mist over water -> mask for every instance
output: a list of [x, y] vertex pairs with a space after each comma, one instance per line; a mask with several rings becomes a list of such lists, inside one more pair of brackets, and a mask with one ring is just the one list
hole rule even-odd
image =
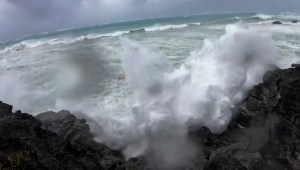
[[[176, 166], [179, 160], [185, 160], [195, 155], [193, 146], [187, 137], [187, 126], [190, 121], [207, 127], [214, 133], [220, 133], [225, 130], [233, 115], [232, 111], [235, 104], [243, 99], [244, 95], [248, 89], [262, 80], [263, 74], [267, 71], [270, 64], [275, 64], [276, 50], [270, 35], [261, 33], [254, 29], [244, 29], [237, 26], [227, 26], [226, 32], [220, 39], [214, 40], [205, 39], [203, 48], [194, 52], [187, 59], [185, 63], [178, 68], [168, 69], [169, 64], [164, 61], [160, 55], [138, 44], [138, 43], [125, 38], [120, 39], [124, 52], [122, 56], [122, 64], [130, 87], [133, 91], [134, 103], [135, 126], [133, 130], [137, 129], [136, 138], [133, 142], [133, 146], [129, 143], [123, 152], [128, 157], [143, 155], [148, 152], [154, 152], [159, 160], [167, 164]], [[173, 153], [175, 149], [177, 154]]]
[[[249, 89], [254, 85], [262, 81], [263, 74], [273, 65], [287, 67], [293, 62], [299, 62], [299, 35], [295, 31], [299, 28], [298, 24], [293, 25], [285, 23], [281, 26], [267, 25], [271, 16], [247, 16], [245, 21], [241, 20], [244, 16], [215, 19], [219, 17], [213, 16], [214, 21], [205, 22], [195, 17], [188, 18], [184, 24], [182, 19], [166, 19], [157, 24], [152, 25], [154, 21], [141, 21], [136, 23], [136, 28], [132, 28], [125, 25], [112, 25], [121, 27], [111, 32], [104, 33], [93, 29], [72, 30], [56, 35], [49, 34], [42, 38], [35, 38], [7, 45], [0, 52], [0, 100], [12, 104], [15, 108], [35, 115], [48, 110], [58, 111], [64, 109], [68, 110], [80, 117], [86, 118], [97, 141], [105, 144], [114, 149], [121, 150], [126, 158], [145, 156], [150, 164], [165, 169], [173, 169], [190, 164], [192, 158], [201, 155], [201, 147], [194, 144], [187, 134], [188, 125], [194, 124], [207, 127], [214, 133], [221, 133], [226, 130], [228, 124], [234, 114], [234, 105], [242, 100]], [[126, 74], [126, 80], [117, 79], [122, 71]], [[139, 27], [139, 32], [128, 33]], [[257, 19], [261, 17], [267, 19]]]

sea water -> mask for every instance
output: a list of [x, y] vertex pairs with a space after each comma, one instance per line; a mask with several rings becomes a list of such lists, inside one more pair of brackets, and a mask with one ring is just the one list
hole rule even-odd
[[[27, 36], [20, 39], [0, 44], [0, 99], [23, 111], [35, 115], [48, 110], [57, 111], [66, 109], [79, 116], [86, 118], [96, 136], [96, 140], [104, 143], [115, 149], [125, 148], [123, 152], [127, 158], [145, 154], [149, 149], [158, 154], [160, 159], [164, 157], [170, 162], [180, 161], [182, 157], [169, 157], [175, 148], [182, 148], [187, 145], [186, 137], [186, 127], [188, 122], [193, 122], [210, 128], [212, 132], [219, 133], [225, 130], [233, 114], [234, 105], [243, 99], [245, 93], [254, 85], [261, 82], [263, 74], [272, 64], [286, 69], [290, 64], [300, 62], [300, 23], [290, 23], [294, 19], [300, 19], [300, 15], [291, 13], [283, 13], [274, 15], [260, 14], [239, 14], [188, 16], [142, 20], [91, 26], [83, 28], [75, 28], [37, 35]], [[191, 150], [181, 156], [188, 157], [194, 154]], [[271, 24], [276, 20], [280, 20], [284, 24], [278, 25]], [[125, 79], [119, 79], [121, 74], [125, 74]], [[178, 143], [170, 143], [170, 139], [178, 141]], [[170, 132], [175, 129], [176, 133]]]

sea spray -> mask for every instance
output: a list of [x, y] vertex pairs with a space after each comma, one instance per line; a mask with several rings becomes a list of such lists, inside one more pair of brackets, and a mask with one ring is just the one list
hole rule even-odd
[[[72, 53], [74, 49], [63, 53], [72, 56], [84, 56], [83, 60], [69, 60], [55, 71], [47, 71], [51, 74], [45, 77], [42, 73], [39, 77], [48, 78], [46, 84], [42, 84], [23, 75], [21, 79], [13, 74], [1, 75], [0, 98], [6, 102], [13, 104], [15, 108], [34, 113], [42, 112], [47, 109], [57, 111], [68, 108], [74, 114], [81, 115], [88, 120], [92, 131], [95, 135], [96, 140], [109, 146], [114, 149], [123, 150], [124, 155], [128, 158], [140, 156], [146, 156], [148, 161], [165, 169], [173, 169], [190, 163], [191, 158], [197, 156], [200, 149], [187, 137], [187, 122], [192, 122], [198, 125], [207, 126], [214, 133], [221, 133], [225, 130], [233, 115], [232, 110], [235, 104], [242, 100], [248, 89], [261, 81], [263, 73], [268, 69], [268, 64], [275, 64], [276, 51], [270, 35], [259, 30], [230, 25], [226, 29], [226, 33], [218, 39], [205, 39], [202, 48], [191, 53], [184, 63], [179, 67], [172, 66], [164, 56], [133, 41], [125, 38], [120, 39], [123, 49], [121, 57], [122, 63], [126, 76], [126, 82], [118, 81], [116, 76], [114, 81], [108, 81], [102, 77], [107, 70], [103, 61], [98, 61], [99, 52], [89, 48], [79, 48], [79, 53]], [[103, 92], [98, 83], [106, 83]], [[95, 86], [92, 92], [88, 89]]]
[[255, 84], [260, 82], [264, 73], [268, 70], [270, 64], [275, 64], [276, 50], [272, 40], [271, 36], [253, 29], [242, 28], [230, 25], [226, 29], [226, 34], [217, 40], [206, 39], [201, 50], [193, 52], [186, 62], [179, 68], [171, 71], [162, 67], [167, 63], [163, 57], [135, 42], [126, 38], [121, 38], [120, 41], [124, 49], [122, 57], [122, 62], [126, 77], [130, 87], [132, 88], [135, 101], [133, 108], [133, 113], [135, 116], [135, 121], [133, 126], [136, 132], [136, 137], [132, 139], [132, 143], [128, 143], [124, 151], [126, 157], [130, 157], [144, 155], [156, 155], [156, 158], [151, 157], [151, 161], [158, 162], [162, 162], [171, 169], [179, 165], [177, 163], [184, 163], [197, 154], [194, 150], [195, 147], [187, 137], [187, 123], [191, 121], [201, 125], [206, 126], [214, 133], [220, 133], [225, 130], [233, 115], [232, 109], [236, 103], [242, 100], [246, 91]]
[[0, 89], [0, 100], [9, 103], [16, 105], [19, 107], [26, 107], [22, 101], [23, 100], [25, 99], [27, 95], [26, 88], [22, 82], [21, 84], [20, 77], [12, 74], [7, 74], [5, 75], [0, 75], [0, 80], [1, 84]]

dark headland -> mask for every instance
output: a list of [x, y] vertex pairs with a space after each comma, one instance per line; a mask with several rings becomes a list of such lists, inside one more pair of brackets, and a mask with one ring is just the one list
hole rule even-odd
[[[208, 128], [204, 127], [191, 126], [189, 129], [189, 135], [201, 148], [201, 155], [195, 159], [193, 164], [188, 167], [182, 167], [178, 166], [178, 169], [213, 170], [300, 170], [300, 64], [294, 64], [290, 69], [279, 69], [267, 72], [264, 76], [263, 83], [257, 85], [252, 88], [245, 100], [238, 104], [235, 111], [236, 115], [229, 125], [227, 130], [219, 135], [212, 134]], [[35, 117], [20, 111], [12, 112], [12, 106], [4, 103], [0, 102], [0, 170], [9, 169], [19, 169], [38, 170], [47, 169], [51, 170], [58, 169], [64, 169], [79, 170], [83, 169], [94, 170], [136, 170], [151, 169], [143, 158], [136, 158], [125, 161], [120, 151], [115, 151], [105, 146], [94, 141], [88, 125], [84, 119], [78, 119], [67, 111], [62, 111], [57, 113], [49, 112], [43, 113]]]

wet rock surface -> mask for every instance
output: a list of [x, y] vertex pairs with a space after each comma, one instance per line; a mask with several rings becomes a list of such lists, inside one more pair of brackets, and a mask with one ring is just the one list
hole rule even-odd
[[[272, 71], [266, 73], [261, 84], [255, 86], [250, 90], [247, 98], [235, 107], [235, 116], [225, 132], [218, 134], [212, 134], [208, 128], [194, 125], [189, 127], [189, 135], [201, 148], [201, 153], [198, 158], [195, 158], [194, 165], [183, 169], [216, 170], [267, 170], [271, 169], [276, 170], [300, 170], [300, 70], [298, 64], [294, 64], [291, 68], [283, 70], [279, 69]], [[0, 164], [0, 168], [13, 166], [17, 169], [108, 169], [141, 170], [146, 169], [146, 162], [141, 158], [135, 158], [125, 161], [120, 151], [114, 151], [107, 147], [94, 141], [88, 125], [84, 119], [78, 119], [67, 111], [62, 111], [57, 113], [51, 112], [42, 113], [34, 117], [28, 114], [18, 111], [12, 114], [12, 106], [0, 102]], [[21, 159], [18, 163], [10, 158]]]
[[[264, 82], [254, 87], [249, 93], [248, 97], [241, 103], [237, 106], [238, 110], [228, 129], [224, 133], [219, 135], [215, 135], [215, 138], [219, 139], [217, 143], [210, 143], [212, 149], [206, 153], [209, 157], [204, 169], [238, 169], [265, 170], [272, 169], [276, 170], [289, 169], [300, 169], [300, 80], [300, 70], [297, 64], [293, 64], [293, 68], [282, 70], [278, 69], [274, 71], [267, 72], [264, 77]], [[206, 139], [214, 135], [208, 136], [206, 134]], [[206, 144], [202, 142], [205, 148], [207, 148]]]
[[129, 161], [126, 163], [120, 152], [112, 150], [101, 144], [94, 142], [92, 136], [89, 132], [89, 127], [85, 122], [85, 120], [77, 119], [67, 111], [62, 111], [58, 113], [50, 112], [43, 113], [37, 116], [36, 118], [28, 114], [18, 111], [12, 114], [12, 106], [4, 103], [0, 102], [0, 169], [10, 169], [66, 169], [78, 170], [87, 169], [106, 169], [110, 170], [121, 169], [119, 170], [125, 169], [129, 166], [137, 166], [135, 162]]
[[292, 20], [291, 23], [298, 23], [298, 20]]
[[283, 23], [279, 21], [275, 21], [273, 22], [272, 23], [272, 24], [277, 25], [281, 24]]

